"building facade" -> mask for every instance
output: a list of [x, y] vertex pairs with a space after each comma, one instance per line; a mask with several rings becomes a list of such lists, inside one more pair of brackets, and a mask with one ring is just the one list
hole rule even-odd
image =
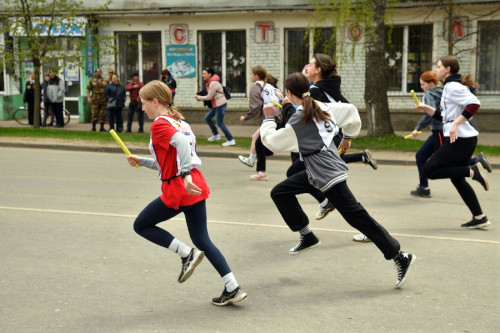
[[[168, 8], [160, 1], [114, 0], [107, 11], [98, 15], [107, 23], [98, 30], [99, 35], [114, 36], [118, 54], [111, 56], [101, 55], [93, 66], [100, 66], [106, 74], [107, 68], [113, 68], [124, 83], [136, 72], [144, 83], [159, 78], [162, 69], [169, 69], [177, 82], [175, 103], [191, 121], [201, 122], [206, 111], [202, 103], [195, 100], [193, 95], [204, 87], [201, 77], [202, 68], [211, 67], [221, 76], [223, 84], [231, 89], [232, 99], [228, 101], [226, 116], [229, 122], [238, 121], [239, 117], [248, 107], [248, 93], [251, 87], [249, 72], [254, 65], [262, 65], [277, 79], [280, 89], [289, 73], [301, 71], [314, 53], [321, 52], [336, 55], [339, 73], [342, 77], [342, 94], [363, 113], [365, 71], [364, 42], [365, 26], [351, 22], [340, 32], [325, 24], [313, 33], [308, 28], [313, 10], [308, 0], [256, 0], [251, 2], [217, 1], [168, 1]], [[484, 131], [498, 131], [492, 119], [500, 120], [500, 39], [497, 31], [500, 26], [500, 1], [469, 1], [455, 0], [452, 32], [445, 30], [447, 19], [446, 8], [432, 5], [437, 2], [423, 2], [401, 1], [392, 14], [392, 42], [387, 46], [388, 76], [389, 87], [388, 98], [394, 128], [402, 130], [412, 129], [420, 115], [415, 114], [410, 89], [421, 95], [419, 77], [422, 72], [434, 69], [438, 58], [447, 54], [449, 36], [455, 40], [454, 53], [460, 60], [462, 74], [472, 74], [481, 86], [477, 92], [482, 106], [475, 123]], [[87, 66], [69, 76], [65, 70], [61, 73], [74, 87], [67, 100], [74, 103], [70, 111], [85, 121], [85, 86], [89, 79]], [[15, 89], [12, 78], [4, 71], [1, 80], [0, 92], [15, 104], [20, 101], [14, 97], [22, 92]], [[93, 5], [104, 1], [83, 1]], [[86, 52], [82, 42], [81, 51]]]

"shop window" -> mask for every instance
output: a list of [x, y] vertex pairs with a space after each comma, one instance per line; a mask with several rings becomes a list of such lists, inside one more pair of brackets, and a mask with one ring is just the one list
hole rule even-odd
[[500, 90], [500, 36], [498, 33], [500, 26], [500, 21], [488, 21], [486, 22], [478, 22], [478, 50], [477, 61], [478, 65], [477, 74], [477, 80], [480, 86], [478, 93], [498, 93]]
[[[132, 74], [139, 73], [139, 79], [144, 83], [154, 80], [159, 80], [161, 71], [161, 32], [139, 32], [137, 33], [117, 33], [118, 45], [119, 54], [117, 60], [118, 65], [117, 72], [122, 83], [124, 84], [131, 79]], [[104, 74], [106, 74], [106, 68], [103, 68]]]
[[312, 29], [306, 37], [306, 29], [289, 29], [285, 30], [285, 77], [292, 73], [301, 72], [306, 64], [308, 64], [313, 55], [317, 53], [326, 53], [334, 58], [335, 50], [335, 40], [332, 41], [333, 29], [329, 28], [317, 28], [313, 31]]
[[421, 92], [419, 80], [421, 74], [426, 71], [433, 70], [432, 55], [432, 25], [418, 25], [414, 26], [397, 26], [387, 30], [391, 41], [387, 43], [387, 49], [386, 54], [388, 69], [388, 91], [408, 93], [412, 90]]
[[204, 87], [201, 77], [201, 72], [204, 68], [211, 67], [217, 74], [221, 76], [222, 84], [231, 89], [231, 95], [235, 97], [240, 96], [245, 96], [246, 92], [246, 36], [245, 31], [224, 31], [220, 32], [199, 32], [199, 38], [200, 42], [199, 47], [199, 58], [201, 62], [201, 67], [198, 74], [200, 78], [200, 87]]

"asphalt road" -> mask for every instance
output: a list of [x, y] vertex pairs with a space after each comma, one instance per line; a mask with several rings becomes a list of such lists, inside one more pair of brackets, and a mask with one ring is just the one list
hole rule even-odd
[[[0, 332], [462, 332], [500, 332], [498, 315], [500, 308], [499, 260], [500, 248], [500, 172], [489, 174], [491, 190], [486, 193], [476, 181], [472, 184], [492, 225], [484, 230], [461, 230], [460, 224], [470, 220], [470, 214], [449, 181], [431, 181], [432, 199], [415, 198], [408, 195], [418, 181], [416, 167], [382, 165], [377, 172], [364, 165], [350, 165], [349, 187], [367, 210], [399, 240], [404, 250], [416, 254], [417, 261], [404, 289], [393, 289], [397, 274], [392, 261], [386, 261], [373, 243], [359, 244], [351, 240], [355, 232], [336, 211], [322, 221], [311, 221], [311, 226], [322, 241], [322, 246], [297, 256], [290, 256], [287, 251], [297, 243], [298, 236], [288, 230], [269, 197], [270, 189], [284, 177], [288, 162], [272, 160], [268, 164], [270, 182], [253, 182], [248, 179], [253, 170], [234, 159], [205, 158], [202, 168], [212, 192], [207, 202], [210, 236], [224, 254], [248, 298], [234, 306], [217, 307], [210, 304], [211, 298], [219, 295], [223, 288], [222, 281], [206, 259], [183, 285], [176, 283], [181, 261], [176, 255], [141, 238], [132, 231], [133, 220], [144, 206], [159, 195], [160, 185], [154, 170], [130, 168], [121, 154], [10, 148], [0, 148]], [[191, 245], [182, 217], [160, 225]], [[300, 201], [312, 219], [319, 206], [311, 197], [303, 196]]]

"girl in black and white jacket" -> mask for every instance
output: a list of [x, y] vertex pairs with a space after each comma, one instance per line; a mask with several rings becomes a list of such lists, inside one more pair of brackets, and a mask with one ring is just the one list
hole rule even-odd
[[470, 87], [478, 86], [469, 76], [463, 77], [459, 74], [460, 66], [458, 60], [453, 56], [444, 56], [439, 59], [435, 70], [437, 79], [445, 83], [440, 104], [441, 112], [436, 112], [435, 108], [425, 104], [415, 105], [417, 109], [422, 110], [434, 118], [443, 121], [443, 135], [449, 138], [449, 142], [445, 139], [445, 144], [432, 155], [424, 166], [424, 172], [428, 179], [439, 179], [450, 178], [460, 195], [473, 215], [472, 221], [460, 225], [465, 228], [483, 228], [491, 224], [482, 210], [473, 188], [466, 182], [465, 178], [469, 177], [479, 182], [488, 192], [490, 183], [480, 162], [469, 167], [470, 159], [476, 147], [478, 132], [468, 121], [479, 111], [480, 103], [476, 96], [470, 91]]
[[288, 99], [298, 107], [296, 113], [292, 115], [285, 127], [278, 130], [273, 116], [274, 110], [269, 106], [264, 107], [265, 118], [261, 128], [261, 138], [264, 145], [273, 152], [298, 151], [307, 169], [287, 178], [272, 189], [271, 196], [282, 216], [292, 231], [297, 231], [301, 234], [299, 243], [288, 252], [294, 254], [319, 246], [320, 242], [308, 227], [309, 222], [295, 195], [305, 192], [312, 185], [323, 192], [349, 224], [370, 238], [382, 252], [387, 260], [393, 259], [398, 270], [397, 289], [405, 283], [410, 268], [416, 257], [411, 254], [400, 251], [400, 244], [385, 229], [372, 218], [351, 192], [347, 185], [347, 166], [340, 157], [333, 139], [341, 126], [345, 136], [352, 137], [358, 135], [361, 125], [359, 114], [353, 105], [342, 103], [327, 104], [316, 101], [310, 97], [308, 79], [301, 73], [290, 74], [285, 83]]

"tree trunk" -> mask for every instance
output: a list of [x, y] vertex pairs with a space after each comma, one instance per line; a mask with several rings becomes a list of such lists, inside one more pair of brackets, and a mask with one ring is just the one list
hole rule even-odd
[[452, 34], [453, 26], [453, 0], [449, 0], [448, 5], [448, 16], [447, 20], [448, 30], [447, 28], [448, 34], [448, 55], [453, 55], [453, 46], [454, 42]]
[[385, 51], [385, 26], [384, 21], [386, 0], [373, 0], [372, 5], [372, 9], [375, 14], [371, 27], [365, 27], [372, 32], [366, 34], [365, 89], [364, 97], [365, 101], [365, 106], [368, 124], [368, 136], [383, 135], [389, 135], [394, 133], [390, 117], [387, 94], [387, 83]]
[[34, 70], [35, 78], [34, 76], [35, 83], [33, 87], [34, 91], [34, 106], [33, 127], [36, 128], [40, 128], [41, 119], [40, 108], [41, 101], [40, 86], [40, 61], [39, 59], [35, 57], [33, 61], [34, 66]]

